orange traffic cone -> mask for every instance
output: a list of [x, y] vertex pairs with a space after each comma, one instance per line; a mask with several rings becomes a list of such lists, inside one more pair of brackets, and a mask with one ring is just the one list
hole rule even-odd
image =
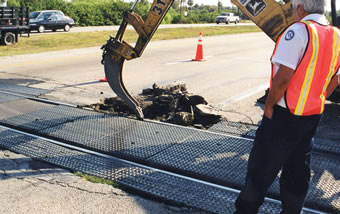
[[101, 82], [107, 82], [107, 80], [106, 76], [103, 78], [98, 80]]
[[195, 59], [191, 59], [194, 61], [205, 61], [205, 59], [203, 59], [203, 51], [202, 38], [202, 34], [201, 32], [199, 38], [196, 52], [196, 56]]

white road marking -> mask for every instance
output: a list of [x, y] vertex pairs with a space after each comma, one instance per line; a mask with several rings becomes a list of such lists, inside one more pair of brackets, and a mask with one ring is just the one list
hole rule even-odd
[[221, 109], [231, 104], [244, 99], [253, 95], [259, 92], [263, 91], [269, 87], [269, 83], [265, 83], [267, 84], [264, 84], [254, 88], [252, 88], [246, 91], [232, 97], [228, 99], [218, 103], [217, 104], [216, 106]]

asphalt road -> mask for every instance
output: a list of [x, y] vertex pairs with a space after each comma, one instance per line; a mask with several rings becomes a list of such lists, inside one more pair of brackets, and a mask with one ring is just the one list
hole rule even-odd
[[[208, 37], [203, 37], [203, 50], [206, 61], [200, 62], [191, 61], [195, 56], [198, 38], [192, 38], [176, 40], [154, 41], [149, 44], [141, 58], [125, 62], [123, 73], [124, 82], [129, 91], [136, 95], [141, 92], [143, 88], [151, 87], [153, 83], [162, 85], [178, 81], [185, 81], [190, 92], [204, 96], [209, 103], [225, 111], [235, 111], [231, 106], [236, 106], [237, 112], [254, 121], [259, 120], [261, 113], [261, 108], [254, 105], [254, 101], [263, 94], [270, 76], [270, 65], [269, 60], [274, 43], [263, 33], [242, 34]], [[107, 84], [98, 82], [104, 75], [103, 67], [100, 63], [102, 53], [99, 47], [89, 48], [10, 57], [0, 57], [0, 75], [1, 79], [25, 85], [53, 90], [47, 97], [75, 104], [89, 104], [99, 102], [100, 98], [115, 96]], [[252, 98], [248, 104], [241, 102]], [[241, 109], [237, 104], [242, 103]], [[240, 119], [236, 113], [236, 120]]]

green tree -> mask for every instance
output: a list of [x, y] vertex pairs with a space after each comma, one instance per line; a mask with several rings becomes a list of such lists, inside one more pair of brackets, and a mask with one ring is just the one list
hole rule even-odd
[[172, 6], [173, 9], [177, 11], [180, 9], [180, 1], [179, 0], [175, 0]]
[[190, 10], [192, 9], [190, 8], [194, 5], [194, 1], [192, 0], [188, 0], [187, 5], [188, 3], [189, 9]]
[[[29, 7], [31, 12], [36, 11], [51, 9], [61, 10], [67, 15], [73, 18], [79, 26], [104, 25], [116, 25], [121, 23], [123, 12], [128, 10], [131, 8], [132, 2], [128, 3], [121, 0], [73, 0], [69, 3], [63, 0], [8, 0], [8, 6], [20, 6]], [[211, 23], [215, 22], [215, 18], [218, 14], [218, 5], [199, 5], [194, 3], [194, 0], [175, 0], [174, 4], [167, 14], [162, 23]], [[145, 19], [150, 9], [151, 3], [147, 0], [140, 0], [136, 7], [135, 12]], [[190, 13], [188, 17], [183, 16], [185, 8], [190, 6]]]
[[12, 7], [16, 7], [20, 6], [20, 2], [16, 0], [8, 0], [7, 5], [7, 6]]
[[150, 3], [146, 0], [143, 1], [138, 3], [134, 11], [139, 15], [145, 20], [145, 18], [146, 18], [151, 7], [151, 3]]

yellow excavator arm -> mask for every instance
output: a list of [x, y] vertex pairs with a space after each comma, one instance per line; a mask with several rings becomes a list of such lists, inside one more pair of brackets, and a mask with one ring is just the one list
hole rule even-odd
[[[103, 58], [102, 63], [104, 64], [105, 74], [108, 82], [110, 86], [116, 94], [119, 97], [134, 111], [139, 119], [143, 119], [144, 118], [142, 110], [137, 102], [129, 93], [125, 87], [122, 78], [122, 71], [125, 60], [130, 60], [141, 56], [144, 50], [173, 3], [175, 0], [154, 0], [146, 19], [144, 20], [137, 14], [133, 11], [138, 3], [138, 0], [135, 1], [130, 10], [123, 13], [123, 20], [115, 37], [111, 37], [103, 47]], [[275, 42], [278, 37], [294, 20], [292, 12], [290, 0], [286, 0], [284, 4], [280, 4], [274, 0], [230, 0]], [[128, 24], [132, 25], [139, 36], [135, 46], [133, 47], [122, 39]]]
[[288, 26], [294, 22], [293, 11], [291, 7], [291, 1], [282, 1], [286, 3], [281, 4], [273, 0], [231, 0], [233, 4], [234, 4], [246, 15], [263, 31], [274, 41], [276, 41], [278, 37]]

